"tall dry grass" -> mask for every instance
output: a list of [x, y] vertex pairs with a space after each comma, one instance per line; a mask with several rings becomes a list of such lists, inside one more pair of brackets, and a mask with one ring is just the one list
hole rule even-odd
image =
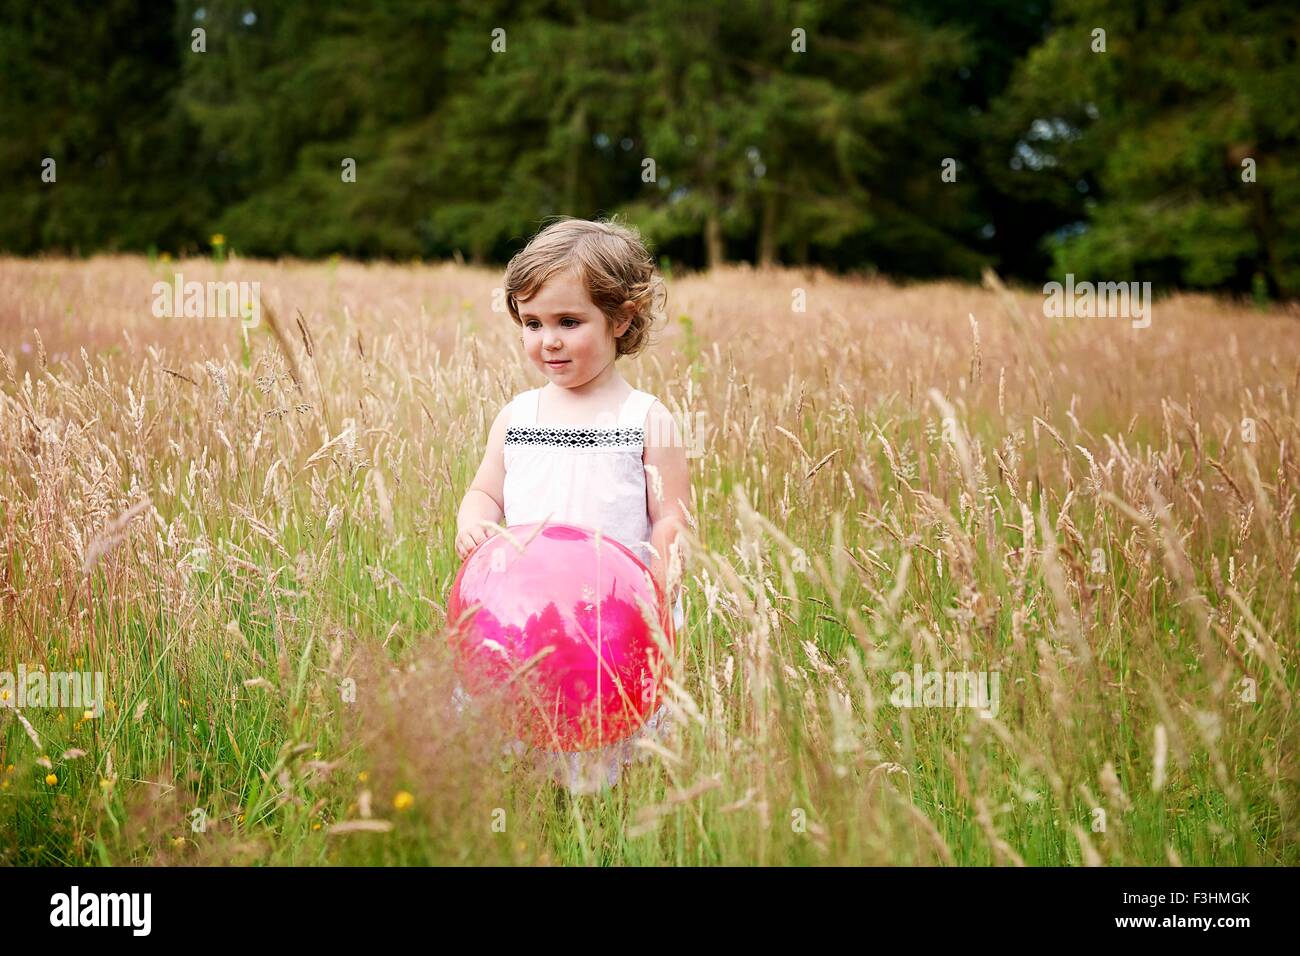
[[[677, 731], [610, 792], [570, 796], [503, 751], [491, 715], [455, 716], [441, 631], [454, 562], [454, 515], [494, 414], [514, 393], [539, 383], [521, 361], [508, 317], [490, 310], [498, 273], [453, 267], [188, 261], [174, 264], [126, 258], [0, 262], [0, 669], [103, 670], [109, 705], [99, 720], [52, 709], [0, 714], [0, 860], [10, 863], [593, 863], [1296, 864], [1296, 681], [1300, 316], [1185, 295], [1158, 301], [1148, 330], [1119, 319], [1044, 320], [1038, 295], [947, 283], [899, 285], [795, 270], [726, 270], [670, 282], [670, 321], [647, 356], [620, 365], [625, 376], [707, 431], [693, 464], [686, 631], [669, 696]], [[150, 286], [180, 270], [187, 279], [259, 280], [268, 316], [245, 337], [236, 321], [153, 318]], [[922, 670], [998, 673], [999, 712], [891, 704], [892, 674]], [[807, 312], [791, 311], [793, 289], [806, 291]]]

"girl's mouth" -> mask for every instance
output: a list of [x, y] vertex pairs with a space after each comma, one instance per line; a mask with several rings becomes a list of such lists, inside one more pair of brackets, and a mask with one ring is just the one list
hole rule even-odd
[[545, 364], [549, 367], [554, 368], [562, 367], [564, 365], [568, 364], [570, 360], [546, 360]]

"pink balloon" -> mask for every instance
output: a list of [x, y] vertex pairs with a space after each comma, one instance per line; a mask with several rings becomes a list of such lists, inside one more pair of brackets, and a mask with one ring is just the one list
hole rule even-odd
[[655, 675], [662, 672], [662, 654], [638, 602], [663, 631], [671, 648], [675, 639], [672, 618], [657, 583], [634, 553], [615, 540], [585, 528], [560, 524], [510, 526], [507, 531], [523, 547], [522, 553], [504, 534], [493, 535], [468, 555], [456, 577], [448, 599], [449, 635], [455, 649], [458, 672], [471, 694], [502, 693], [518, 736], [545, 750], [587, 750], [621, 740], [633, 733], [658, 706], [659, 690]]

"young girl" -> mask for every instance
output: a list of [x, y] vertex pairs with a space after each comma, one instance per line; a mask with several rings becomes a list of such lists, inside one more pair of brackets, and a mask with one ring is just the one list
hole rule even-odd
[[[628, 547], [645, 562], [673, 606], [677, 634], [684, 624], [679, 580], [669, 580], [673, 544], [683, 526], [690, 492], [686, 454], [670, 412], [652, 395], [632, 388], [616, 369], [617, 358], [643, 350], [655, 317], [662, 312], [663, 282], [637, 232], [614, 222], [560, 219], [541, 231], [508, 264], [503, 285], [511, 317], [520, 328], [524, 356], [547, 378], [544, 386], [519, 394], [500, 411], [491, 427], [484, 458], [459, 508], [456, 547], [461, 559], [494, 532], [483, 521], [505, 526], [545, 521], [596, 528]], [[543, 755], [554, 775], [576, 793], [617, 782], [623, 765], [637, 755], [636, 740], [664, 730], [667, 715], [663, 706], [631, 738], [594, 751]]]

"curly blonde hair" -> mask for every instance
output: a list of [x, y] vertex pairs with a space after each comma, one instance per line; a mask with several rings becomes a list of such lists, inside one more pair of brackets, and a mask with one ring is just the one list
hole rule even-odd
[[649, 333], [656, 320], [664, 314], [667, 287], [637, 229], [610, 219], [594, 220], [559, 217], [534, 236], [508, 263], [504, 279], [505, 298], [513, 321], [523, 327], [517, 302], [530, 300], [553, 275], [570, 269], [581, 279], [591, 299], [613, 327], [623, 320], [621, 309], [626, 302], [633, 302], [636, 308], [628, 328], [616, 341], [616, 357], [637, 354], [649, 344]]

